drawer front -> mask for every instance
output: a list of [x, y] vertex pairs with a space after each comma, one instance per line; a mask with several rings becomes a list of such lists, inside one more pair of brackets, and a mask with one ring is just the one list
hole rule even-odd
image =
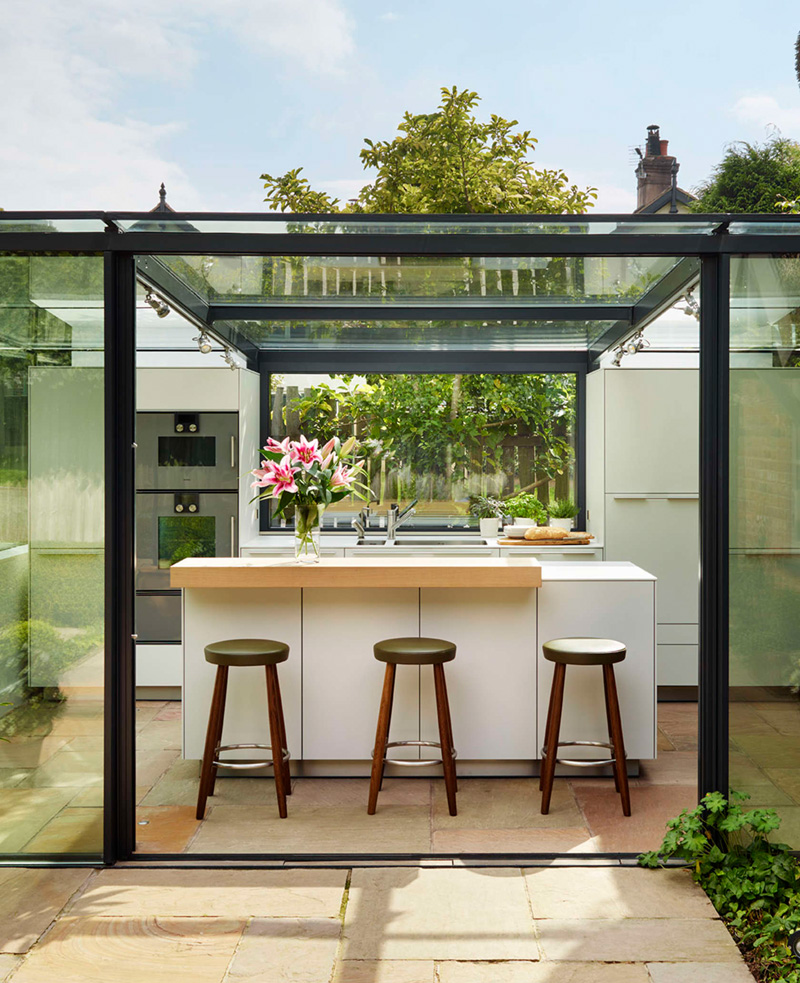
[[698, 645], [660, 644], [657, 647], [657, 677], [658, 685], [689, 686], [698, 686]]
[[[287, 557], [294, 557], [294, 547], [272, 547], [262, 549], [242, 548], [239, 554], [243, 557], [264, 557], [268, 558]], [[321, 547], [320, 554], [323, 557], [343, 557], [345, 553], [344, 549], [340, 549], [325, 547]]]
[[603, 559], [603, 548], [586, 549], [572, 548], [567, 547], [562, 550], [555, 548], [538, 548], [533, 547], [529, 550], [525, 548], [508, 547], [500, 549], [500, 555], [504, 557], [518, 555], [533, 555], [540, 563], [551, 562], [586, 562], [599, 561]]

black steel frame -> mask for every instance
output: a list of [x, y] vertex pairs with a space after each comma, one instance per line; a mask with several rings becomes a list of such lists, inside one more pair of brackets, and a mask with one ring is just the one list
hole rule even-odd
[[[133, 633], [135, 354], [135, 257], [146, 255], [284, 255], [637, 256], [671, 256], [700, 261], [702, 298], [700, 358], [701, 475], [700, 668], [700, 733], [698, 771], [700, 792], [727, 791], [728, 747], [728, 498], [729, 292], [731, 255], [800, 255], [800, 217], [737, 215], [697, 216], [633, 215], [593, 216], [456, 216], [458, 223], [532, 223], [590, 229], [596, 223], [612, 223], [637, 231], [561, 235], [550, 232], [477, 233], [333, 233], [122, 232], [117, 223], [123, 220], [153, 221], [150, 213], [100, 212], [23, 213], [3, 212], [0, 218], [0, 253], [103, 253], [105, 258], [106, 488], [106, 619], [105, 864], [128, 859], [134, 851], [134, 658]], [[302, 361], [305, 371], [332, 371], [337, 366], [383, 370], [397, 366], [400, 352], [254, 352], [240, 339], [248, 356], [264, 371], [286, 371]], [[94, 219], [105, 223], [105, 232], [4, 232], [7, 223], [61, 218]], [[195, 219], [248, 222], [325, 221], [325, 216], [184, 214], [169, 217], [175, 225]], [[669, 297], [656, 289], [619, 322], [619, 337], [646, 319]], [[450, 351], [425, 355], [426, 368], [478, 361], [485, 367], [492, 355]], [[530, 356], [550, 371], [576, 371], [576, 352], [539, 352]], [[763, 226], [796, 224], [793, 234], [728, 234], [729, 224], [756, 220]], [[348, 227], [419, 222], [420, 216], [346, 216]], [[715, 224], [714, 234], [648, 233], [647, 228], [677, 223], [682, 226]], [[192, 297], [173, 297], [161, 277], [152, 282], [193, 315], [222, 316], [222, 311], [198, 309]], [[595, 367], [599, 351], [580, 354], [583, 369]], [[481, 316], [505, 319], [503, 307], [481, 309]], [[51, 856], [29, 860], [77, 863], [93, 861]], [[430, 229], [454, 216], [423, 216]], [[321, 862], [347, 860], [340, 856], [316, 857]], [[586, 406], [583, 387], [578, 390], [580, 407]], [[306, 863], [315, 859], [303, 856], [288, 859]], [[344, 222], [342, 216], [328, 216], [329, 222]], [[149, 264], [146, 273], [152, 275], [156, 264]]]

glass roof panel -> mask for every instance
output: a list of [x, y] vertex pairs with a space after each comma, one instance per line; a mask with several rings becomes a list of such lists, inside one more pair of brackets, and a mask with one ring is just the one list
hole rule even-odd
[[795, 218], [775, 216], [775, 220], [767, 220], [760, 216], [758, 220], [748, 221], [739, 221], [731, 222], [727, 231], [732, 234], [767, 235], [800, 235], [800, 215], [793, 217]]
[[15, 217], [4, 212], [0, 216], [0, 233], [23, 232], [51, 233], [56, 232], [105, 232], [107, 228], [105, 221], [100, 217], [37, 217], [25, 216]]
[[334, 257], [188, 256], [161, 258], [161, 262], [185, 282], [208, 303], [216, 305], [234, 304], [365, 305], [383, 307], [399, 303], [408, 306], [527, 306], [634, 304], [681, 260], [675, 257], [506, 257], [410, 256]]
[[731, 294], [730, 325], [731, 349], [738, 351], [759, 351], [800, 350], [800, 256], [787, 255], [779, 257], [731, 257]]
[[422, 348], [426, 350], [584, 351], [601, 335], [617, 322], [609, 321], [417, 321], [413, 320], [317, 321], [237, 321], [237, 328], [247, 339], [262, 349], [274, 351], [332, 349], [408, 350]]
[[719, 225], [719, 221], [705, 216], [648, 216], [641, 218], [634, 216], [480, 216], [470, 215], [428, 216], [424, 215], [398, 216], [349, 215], [345, 216], [305, 216], [246, 214], [212, 217], [190, 213], [164, 217], [164, 213], [152, 214], [112, 214], [111, 218], [121, 230], [129, 232], [200, 232], [258, 234], [274, 234], [319, 233], [349, 235], [358, 234], [517, 234], [562, 235], [653, 234], [658, 235], [709, 234]]

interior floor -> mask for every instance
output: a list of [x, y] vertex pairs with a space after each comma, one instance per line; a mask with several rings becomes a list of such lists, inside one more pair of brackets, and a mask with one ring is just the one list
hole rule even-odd
[[[696, 803], [697, 705], [691, 702], [659, 704], [658, 760], [641, 764], [640, 776], [631, 779], [632, 817], [623, 819], [612, 779], [575, 777], [556, 779], [550, 815], [542, 817], [537, 783], [529, 778], [459, 779], [458, 817], [449, 817], [441, 779], [386, 778], [375, 817], [366, 815], [367, 779], [294, 778], [288, 820], [278, 818], [272, 778], [220, 777], [203, 822], [195, 820], [199, 762], [180, 759], [181, 705], [178, 701], [138, 701], [137, 706], [137, 850], [144, 853], [260, 853], [442, 854], [639, 852], [660, 845], [666, 821]], [[102, 705], [96, 700], [73, 698], [53, 708], [30, 709], [8, 740], [0, 742], [0, 851], [6, 853], [98, 852], [102, 833]], [[800, 783], [797, 779], [797, 736], [800, 732], [800, 703], [750, 702], [731, 706], [731, 786], [751, 795], [750, 806], [780, 806], [783, 820], [779, 838], [795, 845], [800, 839]]]

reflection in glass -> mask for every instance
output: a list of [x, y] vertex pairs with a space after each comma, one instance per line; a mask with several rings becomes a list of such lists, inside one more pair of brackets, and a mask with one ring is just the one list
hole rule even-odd
[[800, 847], [800, 627], [800, 358], [800, 257], [752, 258], [733, 258], [731, 272], [731, 346], [738, 356], [730, 375], [731, 488], [730, 493], [730, 682], [731, 786], [752, 794], [752, 805], [775, 807], [784, 819], [778, 838], [796, 848]]
[[39, 853], [99, 856], [102, 850], [104, 623], [104, 544], [103, 265], [101, 257], [0, 257], [0, 703], [0, 761], [3, 808], [0, 812], [0, 853], [26, 856]]
[[216, 550], [216, 521], [214, 516], [158, 516], [158, 569], [167, 569], [181, 560], [191, 557], [214, 557]]

